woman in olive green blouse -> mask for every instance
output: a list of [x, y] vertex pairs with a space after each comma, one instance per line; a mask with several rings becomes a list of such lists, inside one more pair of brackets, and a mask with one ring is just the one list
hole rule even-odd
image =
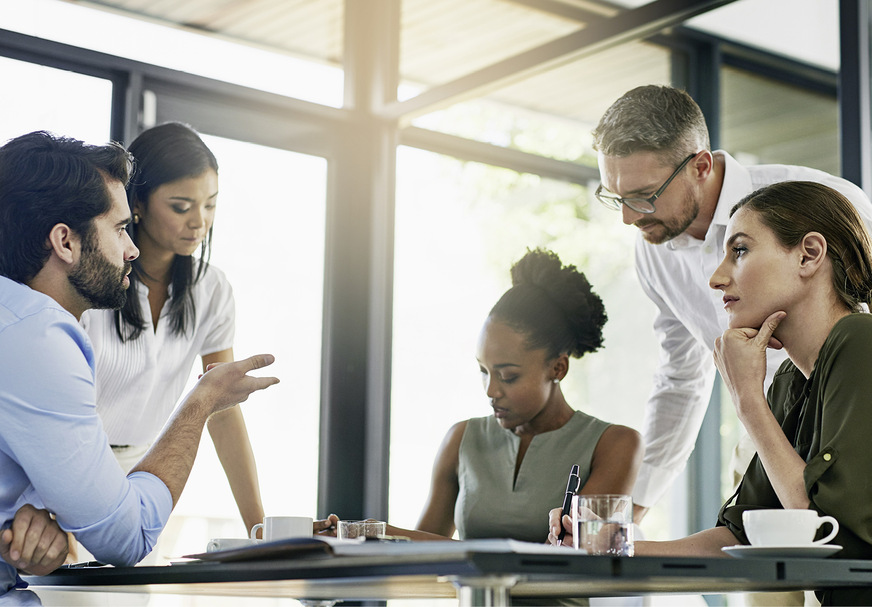
[[[754, 192], [734, 207], [726, 235], [724, 260], [711, 277], [709, 286], [722, 292], [731, 327], [715, 342], [714, 357], [741, 420], [758, 450], [734, 496], [721, 509], [717, 526], [685, 538], [666, 542], [637, 542], [636, 554], [721, 556], [721, 547], [748, 542], [743, 529], [742, 511], [758, 508], [812, 509], [838, 519], [841, 528], [833, 543], [844, 547], [834, 558], [872, 559], [872, 483], [866, 483], [872, 463], [868, 442], [872, 436], [872, 372], [872, 314], [861, 313], [872, 292], [872, 244], [854, 207], [836, 191], [811, 182], [784, 182]], [[872, 589], [839, 588], [818, 592], [823, 604], [872, 604]], [[767, 397], [763, 391], [767, 347], [784, 348], [790, 357], [778, 370]], [[559, 531], [560, 516], [552, 512], [552, 532]]]

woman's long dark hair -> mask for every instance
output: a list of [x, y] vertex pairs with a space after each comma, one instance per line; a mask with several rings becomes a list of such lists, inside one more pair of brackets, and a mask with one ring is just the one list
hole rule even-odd
[[[127, 189], [128, 201], [132, 214], [135, 202], [141, 207], [147, 207], [150, 194], [161, 185], [182, 179], [199, 176], [209, 169], [218, 171], [218, 161], [196, 132], [190, 127], [181, 123], [171, 122], [148, 129], [139, 135], [128, 148], [135, 160], [135, 169]], [[171, 270], [171, 295], [168, 321], [173, 335], [184, 335], [191, 326], [196, 314], [191, 287], [200, 280], [207, 269], [211, 255], [212, 228], [201, 245], [199, 260], [195, 263], [192, 256], [175, 256]], [[115, 313], [115, 323], [118, 336], [123, 341], [138, 339], [146, 327], [138, 294], [144, 272], [139, 259], [133, 261], [132, 277], [125, 305]], [[131, 222], [127, 228], [134, 243], [138, 242], [138, 225]]]

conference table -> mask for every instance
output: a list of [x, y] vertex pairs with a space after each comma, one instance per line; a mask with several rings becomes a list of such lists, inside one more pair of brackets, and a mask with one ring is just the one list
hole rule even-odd
[[275, 553], [228, 560], [187, 560], [163, 566], [64, 568], [46, 576], [25, 578], [38, 596], [50, 596], [52, 592], [74, 591], [92, 599], [105, 592], [238, 597], [288, 597], [313, 605], [329, 605], [346, 600], [374, 600], [454, 598], [464, 607], [479, 605], [511, 605], [512, 599], [587, 596], [623, 596], [658, 593], [714, 594], [735, 592], [800, 590], [842, 586], [872, 586], [872, 562], [829, 558], [707, 558], [591, 556], [574, 550], [503, 540], [475, 540], [464, 542], [417, 542], [402, 544], [361, 545], [358, 549]]

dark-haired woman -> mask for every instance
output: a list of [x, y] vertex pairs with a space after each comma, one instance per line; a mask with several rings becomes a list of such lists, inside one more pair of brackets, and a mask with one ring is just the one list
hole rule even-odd
[[[606, 316], [601, 299], [593, 292], [585, 276], [573, 266], [564, 266], [554, 253], [536, 250], [528, 252], [511, 270], [513, 286], [498, 300], [485, 321], [478, 344], [477, 359], [493, 415], [459, 422], [447, 432], [434, 465], [431, 490], [416, 530], [449, 538], [457, 531], [460, 539], [507, 538], [540, 543], [548, 539], [548, 511], [563, 502], [568, 474], [573, 464], [580, 465], [580, 493], [631, 493], [642, 457], [641, 435], [629, 427], [613, 425], [573, 409], [567, 402], [560, 385], [570, 369], [569, 358], [578, 358], [601, 347]], [[411, 536], [427, 540], [425, 534]]]
[[[218, 164], [213, 154], [194, 130], [180, 123], [166, 123], [144, 131], [128, 146], [137, 163], [127, 193], [133, 221], [128, 230], [141, 255], [134, 263], [126, 305], [118, 312], [93, 310], [84, 314], [81, 322], [93, 342], [96, 366], [97, 408], [118, 461], [126, 471], [145, 453], [170, 415], [184, 389], [197, 356], [201, 358], [204, 370], [210, 364], [232, 361], [235, 316], [232, 288], [221, 271], [209, 264], [212, 230], [218, 195]], [[235, 406], [209, 419], [209, 431], [247, 529], [264, 519], [254, 457], [240, 408]]]

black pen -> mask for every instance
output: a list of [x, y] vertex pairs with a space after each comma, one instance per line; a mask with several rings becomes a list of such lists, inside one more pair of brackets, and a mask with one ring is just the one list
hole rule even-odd
[[563, 524], [563, 517], [570, 514], [572, 498], [578, 489], [580, 480], [578, 475], [579, 469], [579, 465], [572, 465], [568, 481], [562, 509], [562, 513], [560, 521], [561, 526], [561, 530], [557, 540], [557, 545], [561, 545], [566, 534], [566, 530]]

